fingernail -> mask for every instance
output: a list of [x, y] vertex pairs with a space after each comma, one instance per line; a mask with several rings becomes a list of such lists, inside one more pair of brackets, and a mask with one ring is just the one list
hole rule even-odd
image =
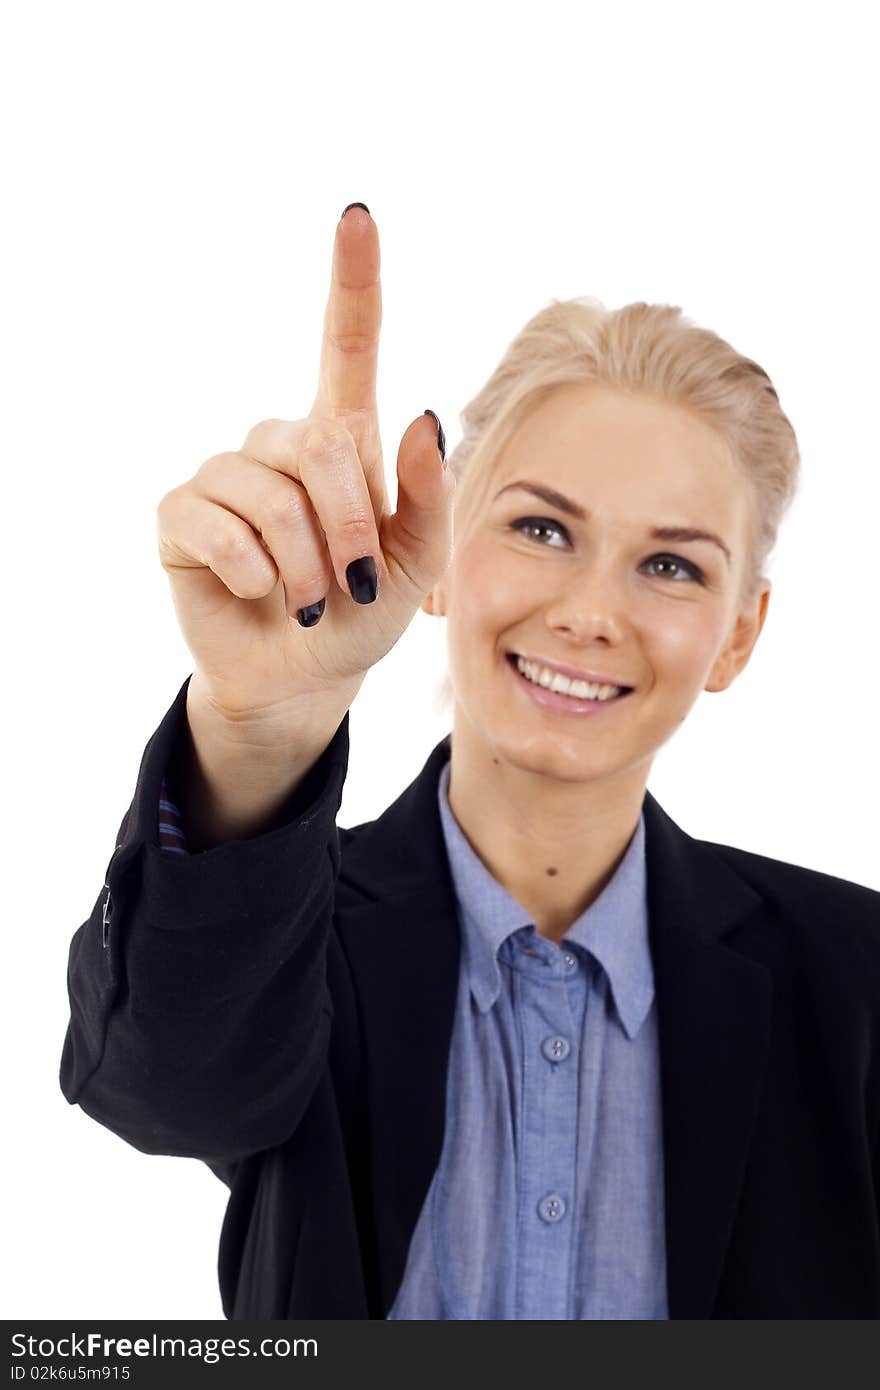
[[346, 206], [341, 215], [340, 221], [352, 207], [361, 207], [369, 214], [370, 211], [366, 204], [361, 202], [353, 202]]
[[351, 594], [355, 601], [361, 604], [371, 603], [376, 599], [378, 591], [378, 580], [375, 562], [372, 556], [365, 556], [350, 563], [346, 570], [346, 577]]
[[326, 599], [324, 598], [315, 603], [304, 607], [298, 610], [297, 617], [300, 624], [305, 627], [310, 627], [317, 623], [322, 616], [325, 606]]
[[424, 414], [429, 415], [436, 421], [438, 432], [438, 446], [444, 465], [446, 465], [446, 443], [445, 436], [442, 425], [437, 415], [431, 409], [425, 409]]

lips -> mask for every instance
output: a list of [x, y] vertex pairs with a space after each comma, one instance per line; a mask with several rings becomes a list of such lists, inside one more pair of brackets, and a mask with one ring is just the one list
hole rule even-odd
[[579, 698], [566, 693], [555, 691], [529, 679], [518, 669], [516, 655], [510, 652], [507, 656], [507, 663], [513, 680], [523, 695], [535, 706], [567, 716], [597, 718], [605, 719], [635, 692], [632, 687], [606, 700]]
[[574, 668], [557, 662], [553, 662], [511, 651], [505, 654], [508, 661], [516, 668], [516, 662], [520, 658], [559, 673], [571, 680], [582, 680], [589, 684], [608, 685], [615, 686], [627, 694], [635, 688], [610, 677], [583, 674]]

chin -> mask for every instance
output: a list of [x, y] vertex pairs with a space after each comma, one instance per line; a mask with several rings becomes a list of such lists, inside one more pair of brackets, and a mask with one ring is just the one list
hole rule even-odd
[[504, 736], [488, 740], [497, 758], [519, 770], [574, 784], [592, 780], [597, 777], [607, 775], [607, 768], [596, 766], [595, 749], [577, 748], [572, 738], [561, 739], [558, 731], [527, 735], [523, 730], [520, 735]]

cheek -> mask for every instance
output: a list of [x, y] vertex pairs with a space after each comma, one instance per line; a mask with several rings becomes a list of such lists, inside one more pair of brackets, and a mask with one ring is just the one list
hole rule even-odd
[[486, 573], [490, 566], [490, 548], [478, 539], [474, 538], [459, 546], [455, 553], [453, 563], [453, 571], [457, 585], [466, 587], [474, 585], [475, 581]]
[[713, 662], [722, 638], [722, 624], [717, 616], [695, 606], [691, 611], [676, 615], [669, 615], [661, 626], [652, 630], [653, 659], [655, 666], [662, 668], [669, 678], [685, 687], [693, 683], [701, 684]]
[[452, 574], [450, 616], [452, 620], [450, 626], [473, 630], [496, 628], [515, 617], [516, 601], [516, 585], [512, 584], [509, 575], [499, 561], [498, 548], [474, 539], [457, 553]]

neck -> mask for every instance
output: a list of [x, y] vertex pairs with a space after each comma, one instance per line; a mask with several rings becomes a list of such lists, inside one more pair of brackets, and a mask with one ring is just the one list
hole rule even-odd
[[599, 897], [620, 863], [638, 825], [650, 763], [641, 763], [618, 774], [579, 782], [563, 780], [507, 757], [481, 740], [467, 720], [456, 715], [453, 732], [448, 796], [450, 808], [470, 845], [492, 875], [528, 913], [539, 933], [558, 943], [577, 918]]

